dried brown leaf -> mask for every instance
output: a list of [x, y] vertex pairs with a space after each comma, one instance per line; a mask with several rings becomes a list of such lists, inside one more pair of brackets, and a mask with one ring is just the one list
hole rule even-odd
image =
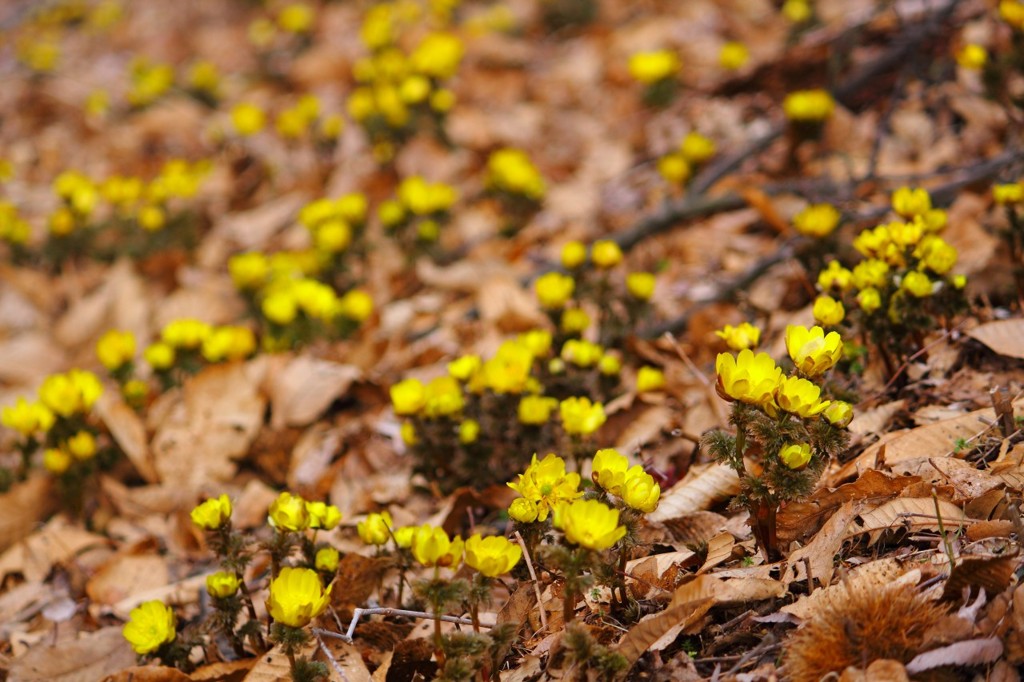
[[272, 366], [267, 377], [268, 391], [271, 402], [271, 425], [275, 430], [288, 426], [299, 427], [308, 425], [318, 418], [334, 400], [345, 394], [353, 382], [361, 377], [362, 373], [357, 367], [322, 360], [305, 355], [293, 357], [285, 366]]
[[677, 518], [700, 511], [705, 511], [717, 502], [731, 497], [739, 492], [739, 478], [734, 470], [724, 465], [715, 464], [696, 472], [693, 471], [662, 495], [658, 508], [647, 517], [653, 521], [664, 521]]
[[169, 583], [170, 575], [166, 560], [157, 554], [146, 555], [124, 555], [116, 556], [104, 564], [100, 570], [90, 578], [86, 586], [86, 592], [93, 604], [112, 605], [134, 594], [159, 588]]
[[121, 632], [121, 626], [114, 626], [88, 633], [82, 633], [78, 639], [63, 642], [56, 646], [48, 639], [31, 648], [27, 653], [12, 662], [8, 679], [14, 682], [92, 682], [134, 665], [137, 659]]
[[1004, 648], [1002, 642], [997, 638], [974, 639], [958, 642], [920, 654], [906, 664], [906, 671], [911, 674], [917, 674], [940, 667], [955, 666], [978, 666], [994, 662], [1003, 654]]
[[789, 556], [788, 563], [789, 567], [785, 575], [786, 582], [807, 578], [807, 572], [810, 571], [812, 578], [823, 586], [830, 585], [834, 567], [834, 559], [847, 535], [848, 528], [864, 507], [864, 503], [860, 501], [851, 501], [846, 503], [831, 516], [810, 543], [796, 550]]
[[659, 640], [672, 630], [681, 631], [697, 622], [716, 602], [711, 598], [705, 598], [698, 601], [678, 604], [642, 620], [630, 629], [617, 645], [615, 650], [624, 657], [631, 666]]
[[53, 494], [53, 478], [47, 474], [36, 474], [21, 482], [15, 483], [7, 492], [0, 494], [0, 507], [4, 512], [0, 517], [0, 551], [6, 550], [20, 540], [32, 533], [38, 523], [44, 519], [56, 508], [58, 501]]
[[720, 533], [708, 541], [705, 563], [698, 570], [698, 574], [705, 573], [712, 568], [728, 560], [730, 557], [735, 546], [735, 540], [730, 533]]
[[998, 354], [1019, 359], [1024, 359], [1024, 318], [1014, 318], [1016, 319], [998, 320], [983, 324], [967, 332], [967, 335], [982, 343], [990, 349]]
[[115, 392], [105, 391], [95, 406], [95, 412], [105, 425], [118, 445], [143, 479], [149, 483], [157, 483], [158, 476], [149, 446], [145, 426], [138, 414], [133, 410]]
[[962, 600], [965, 588], [984, 589], [987, 595], [997, 595], [1008, 587], [1019, 564], [1019, 558], [1013, 555], [1008, 556], [964, 556], [952, 570], [943, 591], [943, 600], [958, 602]]
[[801, 502], [789, 503], [779, 511], [777, 519], [777, 531], [780, 541], [786, 543], [808, 537], [817, 531], [838, 508], [847, 502], [856, 500], [879, 501], [898, 495], [908, 486], [919, 481], [920, 478], [909, 476], [891, 476], [873, 469], [868, 469], [856, 481], [842, 485], [834, 489], [822, 488], [815, 492], [808, 500]]
[[[934, 499], [921, 497], [896, 498], [860, 514], [860, 522], [851, 524], [848, 530], [850, 536], [866, 532], [870, 534], [870, 544], [874, 544], [885, 531], [899, 529], [930, 530], [939, 531], [939, 526]], [[947, 532], [959, 528], [965, 519], [963, 511], [957, 506], [945, 500], [939, 500], [938, 509], [944, 528]]]

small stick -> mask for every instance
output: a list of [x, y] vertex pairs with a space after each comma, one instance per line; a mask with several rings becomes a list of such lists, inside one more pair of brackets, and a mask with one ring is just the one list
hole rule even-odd
[[[354, 608], [353, 616], [346, 634], [337, 633], [319, 628], [312, 629], [314, 633], [323, 636], [342, 640], [352, 643], [355, 629], [362, 616], [377, 615], [393, 615], [432, 620], [437, 620], [465, 625], [472, 625], [472, 619], [445, 615], [438, 615], [425, 612], [383, 607], [373, 608]], [[481, 623], [483, 627], [493, 627], [493, 624]]]
[[951, 575], [955, 568], [955, 562], [951, 544], [945, 531], [940, 509], [937, 493], [933, 486], [932, 492], [932, 496], [935, 508], [937, 522], [941, 536], [942, 536], [944, 545], [950, 565]]
[[344, 682], [349, 682], [349, 679], [340, 665], [321, 637], [321, 634], [314, 627], [313, 633], [319, 647], [326, 657], [334, 670]]
[[519, 531], [515, 531], [514, 536], [522, 550], [531, 579], [533, 583], [538, 605], [542, 629], [547, 629], [547, 619], [542, 600], [542, 595], [539, 584], [531, 558], [524, 540]]

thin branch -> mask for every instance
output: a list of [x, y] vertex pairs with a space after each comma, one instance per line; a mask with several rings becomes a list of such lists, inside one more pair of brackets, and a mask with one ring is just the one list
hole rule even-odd
[[524, 540], [519, 531], [515, 531], [514, 536], [522, 550], [523, 554], [534, 588], [538, 606], [542, 629], [547, 629], [548, 625], [545, 610], [542, 599], [542, 595], [531, 557]]
[[[313, 628], [314, 634], [326, 637], [337, 639], [351, 643], [353, 638], [356, 627], [361, 617], [372, 615], [387, 615], [400, 616], [430, 620], [437, 620], [464, 625], [473, 625], [473, 621], [468, 618], [444, 615], [437, 615], [421, 611], [416, 611], [386, 607], [377, 607], [373, 608], [355, 608], [346, 634], [337, 633], [319, 628]], [[481, 626], [489, 628], [494, 624], [481, 623]]]
[[313, 633], [318, 645], [318, 646], [330, 663], [335, 672], [339, 675], [343, 682], [349, 682], [349, 679], [333, 654], [326, 645], [317, 629], [314, 629]]

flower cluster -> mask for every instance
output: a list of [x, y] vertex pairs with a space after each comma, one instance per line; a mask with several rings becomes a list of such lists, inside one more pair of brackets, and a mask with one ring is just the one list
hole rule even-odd
[[852, 407], [846, 402], [828, 399], [824, 394], [822, 377], [839, 361], [843, 352], [843, 344], [838, 332], [792, 325], [786, 328], [785, 343], [794, 370], [786, 376], [771, 356], [746, 348], [735, 354], [721, 352], [716, 361], [716, 390], [721, 397], [733, 404], [730, 420], [736, 430], [735, 437], [718, 430], [705, 436], [704, 444], [715, 457], [737, 471], [741, 480], [741, 493], [737, 499], [750, 510], [756, 538], [765, 552], [773, 556], [777, 551], [772, 520], [780, 502], [797, 499], [809, 493], [829, 458], [837, 454], [846, 441], [845, 428], [853, 417]]
[[384, 201], [377, 210], [378, 218], [385, 229], [397, 239], [407, 253], [414, 254], [435, 244], [440, 238], [442, 229], [449, 221], [451, 211], [458, 199], [458, 192], [453, 186], [439, 182], [430, 182], [419, 176], [411, 176], [403, 179], [397, 188], [395, 197]]
[[[856, 318], [849, 321], [865, 331], [886, 357], [892, 351], [911, 353], [919, 346], [919, 334], [934, 327], [936, 321], [953, 313], [962, 305], [965, 277], [953, 273], [957, 260], [957, 250], [941, 237], [947, 221], [946, 211], [932, 207], [931, 197], [924, 189], [903, 187], [892, 194], [892, 209], [899, 218], [864, 230], [853, 240], [853, 247], [863, 258], [850, 269], [834, 258], [817, 274], [817, 285], [820, 293], [813, 306], [814, 317], [822, 326], [835, 328], [847, 321], [848, 311], [857, 310]], [[824, 217], [830, 207], [812, 207], [804, 212], [804, 233], [811, 233], [815, 224], [822, 234], [832, 219]], [[811, 210], [817, 210], [821, 217], [811, 217]]]
[[523, 227], [539, 208], [546, 193], [546, 182], [527, 154], [523, 150], [512, 148], [505, 148], [494, 151], [488, 159], [485, 184], [489, 192], [498, 200], [506, 220], [506, 233], [512, 233]]
[[422, 124], [439, 131], [445, 115], [455, 104], [455, 96], [444, 84], [457, 72], [464, 53], [463, 41], [456, 35], [446, 31], [438, 31], [425, 35], [411, 51], [405, 52], [398, 43], [402, 20], [389, 4], [380, 4], [366, 13], [360, 36], [372, 53], [353, 64], [353, 75], [358, 85], [347, 98], [348, 114], [364, 128], [374, 147], [375, 156], [382, 161], [390, 161], [399, 145], [403, 144]]
[[254, 251], [234, 255], [229, 259], [228, 268], [234, 284], [246, 300], [250, 311], [261, 324], [263, 347], [269, 350], [284, 349], [307, 343], [317, 337], [348, 336], [373, 314], [373, 301], [361, 288], [350, 288], [340, 297], [334, 287], [317, 278], [343, 279], [339, 261], [335, 260], [352, 234], [352, 223], [359, 225], [361, 221], [352, 219], [363, 213], [349, 213], [347, 219], [335, 214], [338, 206], [332, 202], [321, 204], [314, 202], [311, 206], [326, 206], [327, 210], [318, 215], [319, 210], [306, 212], [300, 219], [321, 242], [319, 246], [340, 249], [333, 253], [316, 249], [309, 251], [283, 251], [268, 255]]
[[712, 140], [695, 131], [691, 131], [683, 139], [677, 148], [659, 158], [657, 164], [658, 172], [666, 181], [678, 186], [683, 186], [690, 178], [696, 168], [710, 160], [716, 153], [716, 145]]
[[20, 397], [14, 405], [4, 407], [0, 415], [0, 423], [19, 433], [18, 448], [23, 459], [15, 477], [21, 479], [25, 477], [37, 453], [42, 450], [42, 467], [60, 478], [73, 505], [81, 502], [82, 481], [95, 467], [95, 458], [100, 452], [100, 431], [91, 418], [92, 408], [103, 392], [103, 387], [96, 375], [91, 372], [74, 369], [68, 372], [48, 376], [39, 387], [37, 401], [30, 402]]

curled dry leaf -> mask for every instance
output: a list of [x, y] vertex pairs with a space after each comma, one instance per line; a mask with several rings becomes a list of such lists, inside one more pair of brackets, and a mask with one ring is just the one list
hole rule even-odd
[[[849, 528], [849, 536], [867, 532], [870, 536], [869, 544], [874, 545], [886, 531], [903, 529], [908, 530], [930, 530], [939, 531], [939, 518], [936, 514], [936, 506], [933, 498], [915, 497], [917, 498], [898, 498], [882, 504], [861, 514], [859, 522], [854, 522]], [[944, 500], [938, 500], [938, 510], [944, 529], [949, 532], [962, 526], [966, 517], [960, 507]]]
[[92, 682], [134, 665], [136, 657], [121, 632], [121, 626], [112, 626], [89, 633], [85, 633], [75, 640], [62, 642], [56, 649], [49, 638], [38, 643], [22, 656], [12, 662], [9, 669], [9, 679], [24, 682]]
[[361, 377], [362, 372], [357, 367], [318, 359], [305, 355], [293, 357], [284, 367], [274, 363], [268, 371], [267, 383], [271, 404], [271, 425], [275, 430], [288, 426], [299, 427], [308, 425], [319, 417], [333, 401], [345, 394], [353, 382]]
[[700, 600], [671, 606], [662, 612], [646, 617], [629, 630], [616, 647], [617, 653], [623, 655], [631, 667], [645, 653], [672, 631], [676, 631], [676, 635], [702, 618], [715, 603], [713, 598], [705, 598]]
[[692, 470], [687, 476], [663, 493], [658, 508], [647, 517], [653, 521], [665, 521], [708, 509], [715, 503], [739, 493], [739, 479], [735, 471], [727, 466], [719, 464], [714, 464], [696, 472]]
[[1002, 642], [997, 637], [976, 639], [958, 642], [920, 654], [911, 660], [906, 666], [907, 673], [916, 674], [942, 667], [954, 666], [959, 667], [984, 665], [995, 661], [1002, 655], [1004, 648]]
[[4, 512], [0, 517], [0, 551], [6, 550], [20, 540], [30, 535], [38, 523], [44, 519], [56, 508], [58, 500], [53, 494], [53, 479], [47, 474], [38, 474], [30, 477], [23, 482], [16, 483], [7, 492], [0, 494], [0, 507]]
[[105, 391], [95, 407], [96, 414], [103, 422], [118, 445], [143, 479], [148, 483], [158, 482], [158, 476], [149, 446], [145, 426], [138, 414], [133, 410], [114, 391]]
[[260, 363], [232, 363], [207, 368], [186, 382], [182, 395], [154, 436], [152, 444], [156, 469], [162, 483], [175, 488], [184, 496], [192, 497], [209, 486], [230, 480], [236, 469], [234, 459], [244, 455], [263, 422], [266, 399], [258, 392]]
[[943, 599], [956, 602], [962, 600], [965, 588], [969, 588], [975, 593], [984, 588], [986, 594], [991, 595], [999, 594], [1008, 587], [1019, 564], [1019, 558], [1013, 554], [1008, 556], [966, 556], [953, 568], [943, 591]]
[[1020, 359], [1024, 359], [1024, 319], [1020, 318], [993, 321], [983, 324], [967, 332], [967, 335], [983, 344], [993, 351], [1004, 356]]

